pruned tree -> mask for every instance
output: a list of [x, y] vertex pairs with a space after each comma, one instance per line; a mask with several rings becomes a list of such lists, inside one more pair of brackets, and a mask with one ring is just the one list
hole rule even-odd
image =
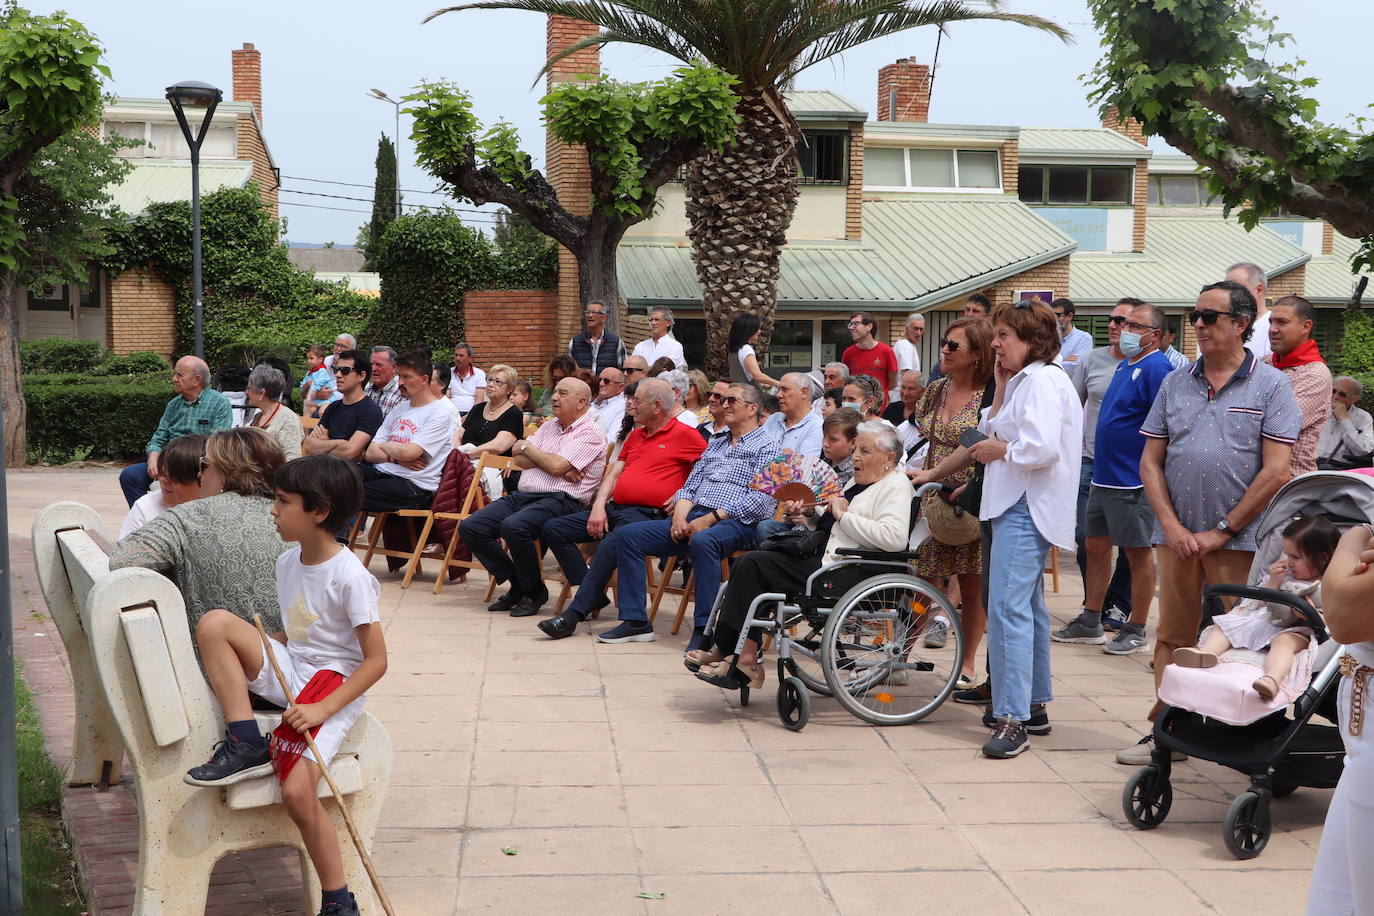
[[110, 73], [100, 62], [101, 48], [82, 24], [60, 13], [43, 17], [11, 4], [0, 10], [0, 310], [0, 394], [4, 408], [5, 461], [8, 466], [22, 465], [26, 457], [26, 409], [21, 382], [18, 293], [20, 286], [82, 281], [86, 275], [85, 259], [102, 254], [100, 225], [110, 199], [104, 190], [107, 182], [121, 177], [123, 166], [115, 159], [115, 146], [78, 133], [81, 129], [98, 123], [102, 110], [101, 77]]
[[562, 142], [585, 147], [590, 170], [591, 212], [585, 215], [567, 209], [555, 189], [521, 149], [515, 127], [501, 121], [482, 133], [467, 92], [447, 82], [424, 83], [404, 99], [413, 105], [405, 111], [414, 117], [413, 137], [421, 165], [446, 184], [455, 198], [479, 204], [500, 203], [569, 250], [578, 261], [580, 301], [620, 302], [616, 265], [617, 248], [627, 229], [652, 215], [660, 188], [687, 163], [708, 151], [721, 149], [734, 135], [737, 123], [731, 76], [708, 66], [697, 64], [677, 69], [671, 78], [649, 83], [624, 83], [605, 78], [593, 82], [560, 84], [542, 102], [547, 129]]
[[1363, 132], [1363, 119], [1354, 120], [1355, 130], [1317, 120], [1317, 101], [1309, 94], [1318, 81], [1301, 75], [1302, 61], [1277, 59], [1293, 36], [1276, 31], [1275, 22], [1248, 0], [1090, 0], [1092, 15], [1103, 36], [1104, 54], [1092, 74], [1091, 99], [1141, 123], [1147, 135], [1160, 137], [1209, 170], [1209, 187], [1246, 228], [1253, 228], [1261, 217], [1283, 211], [1326, 221], [1344, 235], [1363, 240], [1351, 267], [1374, 266], [1374, 134]]

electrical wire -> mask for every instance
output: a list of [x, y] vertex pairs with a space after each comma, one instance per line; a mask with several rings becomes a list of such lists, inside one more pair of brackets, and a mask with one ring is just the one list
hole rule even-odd
[[[373, 199], [353, 196], [331, 194], [299, 190], [291, 188], [282, 187], [278, 189], [285, 192], [304, 195], [345, 200], [357, 201], [372, 204], [376, 203]], [[471, 213], [487, 216], [492, 216], [495, 211], [488, 211], [471, 208], [456, 207], [444, 205], [443, 209], [451, 210], [456, 212]], [[406, 207], [427, 208], [434, 209], [440, 206], [436, 204], [419, 204], [402, 202], [401, 206]]]
[[[371, 210], [340, 207], [286, 200], [279, 200], [280, 205], [328, 210], [340, 212], [349, 212], [363, 214], [371, 214]], [[465, 222], [482, 222], [495, 223], [495, 219], [490, 217], [485, 218], [470, 216], [459, 217]]]

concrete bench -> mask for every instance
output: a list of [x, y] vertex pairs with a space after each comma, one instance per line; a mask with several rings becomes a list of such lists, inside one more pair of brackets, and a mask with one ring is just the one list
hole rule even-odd
[[[155, 571], [140, 569], [109, 570], [108, 556], [98, 540], [109, 537], [96, 512], [75, 502], [58, 502], [42, 510], [33, 524], [33, 548], [43, 594], [66, 648], [73, 679], [76, 707], [73, 758], [65, 776], [69, 785], [107, 785], [120, 779], [122, 756], [128, 756], [137, 793], [140, 825], [139, 872], [133, 911], [144, 916], [204, 914], [212, 868], [225, 853], [261, 847], [291, 846], [300, 852], [307, 911], [319, 904], [319, 884], [296, 828], [281, 806], [278, 780], [271, 775], [219, 789], [198, 788], [183, 783], [184, 771], [208, 759], [213, 744], [223, 737], [223, 720], [196, 658], [181, 595], [175, 585]], [[376, 830], [392, 766], [391, 740], [380, 722], [365, 712], [350, 732], [330, 768], [368, 845]], [[378, 910], [369, 879], [323, 779], [318, 789], [339, 831], [347, 879], [365, 913]], [[264, 733], [279, 724], [280, 715], [258, 714]]]

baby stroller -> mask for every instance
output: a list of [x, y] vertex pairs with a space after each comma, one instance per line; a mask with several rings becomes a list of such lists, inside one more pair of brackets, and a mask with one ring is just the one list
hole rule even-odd
[[[963, 638], [958, 615], [942, 591], [910, 572], [916, 549], [929, 535], [923, 518], [914, 524], [907, 551], [840, 549], [841, 559], [812, 573], [802, 594], [762, 593], [753, 598], [734, 652], [738, 653], [752, 628], [773, 636], [778, 668], [777, 712], [784, 726], [796, 732], [805, 727], [811, 715], [811, 693], [833, 697], [850, 713], [875, 725], [912, 724], [939, 707], [953, 690], [961, 669]], [[924, 646], [924, 636], [938, 617], [947, 625], [945, 641], [938, 647]], [[729, 584], [718, 593], [706, 630], [713, 632]], [[911, 510], [915, 519], [921, 493], [953, 489], [933, 482], [919, 488]], [[741, 705], [748, 706], [749, 687], [740, 688]], [[862, 580], [847, 588], [836, 589], [836, 581]]]
[[230, 403], [232, 416], [232, 427], [246, 426], [248, 421], [248, 414], [254, 409], [248, 404], [246, 392], [250, 372], [249, 368], [240, 364], [230, 364], [222, 367], [215, 376], [215, 388], [223, 394]]
[[[1343, 770], [1344, 745], [1337, 726], [1311, 722], [1314, 714], [1334, 723], [1340, 647], [1332, 641], [1318, 613], [1304, 599], [1287, 592], [1251, 586], [1221, 584], [1208, 587], [1204, 595], [1203, 627], [1223, 611], [1222, 597], [1255, 598], [1292, 607], [1312, 629], [1318, 648], [1311, 682], [1289, 710], [1285, 707], [1245, 726], [1229, 725], [1194, 711], [1166, 705], [1154, 725], [1155, 744], [1150, 763], [1133, 774], [1123, 789], [1122, 803], [1127, 820], [1139, 829], [1154, 829], [1166, 819], [1173, 799], [1170, 782], [1171, 752], [1176, 751], [1236, 770], [1250, 777], [1250, 789], [1233, 799], [1223, 822], [1224, 845], [1236, 858], [1249, 859], [1261, 854], [1271, 834], [1271, 800], [1288, 796], [1301, 787], [1334, 788]], [[1340, 472], [1320, 471], [1303, 475], [1279, 489], [1260, 521], [1257, 549], [1250, 572], [1250, 583], [1259, 582], [1282, 553], [1282, 530], [1297, 516], [1325, 516], [1342, 530], [1374, 518], [1374, 478]]]

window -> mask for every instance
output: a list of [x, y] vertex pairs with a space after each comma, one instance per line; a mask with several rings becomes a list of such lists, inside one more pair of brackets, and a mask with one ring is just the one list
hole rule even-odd
[[1194, 175], [1181, 175], [1164, 174], [1150, 176], [1148, 188], [1148, 201], [1150, 205], [1170, 207], [1206, 207], [1218, 205], [1218, 199], [1209, 193], [1205, 177]]
[[801, 184], [819, 185], [824, 184], [842, 185], [848, 183], [848, 132], [837, 131], [803, 131], [804, 143], [797, 145], [798, 164]]
[[812, 369], [812, 357], [813, 321], [809, 319], [784, 319], [775, 321], [766, 358], [765, 370], [775, 378], [784, 372], [808, 371]]
[[32, 288], [28, 290], [28, 309], [36, 311], [69, 311], [68, 300], [68, 289], [66, 285], [45, 288]]
[[1031, 204], [1066, 205], [1130, 205], [1132, 200], [1133, 169], [1124, 167], [1049, 165], [1020, 166], [1018, 196], [1024, 202]]
[[100, 267], [91, 266], [86, 283], [78, 287], [80, 307], [96, 309], [103, 307], [101, 277]]
[[967, 150], [871, 147], [864, 151], [864, 182], [866, 186], [884, 188], [934, 189], [954, 188], [999, 190], [1001, 186], [999, 156], [995, 150]]

